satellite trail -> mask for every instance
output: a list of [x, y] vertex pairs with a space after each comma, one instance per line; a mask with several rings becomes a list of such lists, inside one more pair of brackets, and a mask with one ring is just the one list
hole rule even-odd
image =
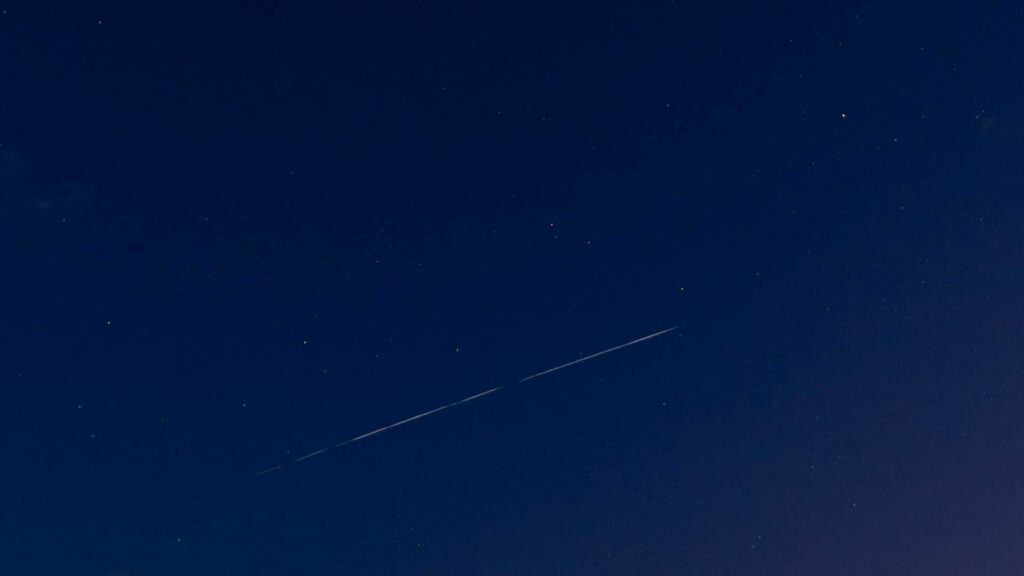
[[[356, 442], [438, 412], [472, 401], [501, 390], [506, 385], [502, 385], [476, 394], [405, 419], [338, 443], [333, 447], [339, 447]], [[517, 383], [525, 382], [595, 358], [611, 352], [619, 350], [676, 330], [679, 326], [674, 326], [646, 336], [600, 351], [578, 359], [519, 379]], [[297, 463], [321, 454], [329, 450], [330, 446], [310, 452], [291, 461]], [[280, 464], [261, 471], [255, 474], [256, 478], [284, 468], [284, 464]]]

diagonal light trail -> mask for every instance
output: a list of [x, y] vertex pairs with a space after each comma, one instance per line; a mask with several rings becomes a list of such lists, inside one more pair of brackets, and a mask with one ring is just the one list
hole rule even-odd
[[[493, 388], [405, 419], [338, 443], [334, 447], [339, 447], [359, 441], [441, 411], [472, 401], [501, 390], [505, 385]], [[524, 377], [516, 382], [522, 383], [598, 357], [642, 342], [670, 332], [676, 330], [678, 326], [673, 327], [609, 348], [552, 368]], [[298, 463], [328, 451], [332, 447], [328, 446], [294, 459], [292, 463]], [[286, 465], [282, 464], [258, 472], [255, 476], [259, 477], [283, 468]]]
[[590, 355], [543, 371], [523, 378], [517, 381], [520, 383], [554, 372], [573, 365], [578, 364], [611, 352], [645, 341], [675, 330], [679, 326], [672, 327], [631, 341]]
[[[505, 386], [499, 386], [458, 401], [434, 409], [381, 428], [375, 430], [342, 442], [335, 446], [340, 447], [372, 436], [392, 428], [394, 428], [429, 415], [479, 398], [497, 391]], [[315, 455], [316, 453], [310, 454]]]

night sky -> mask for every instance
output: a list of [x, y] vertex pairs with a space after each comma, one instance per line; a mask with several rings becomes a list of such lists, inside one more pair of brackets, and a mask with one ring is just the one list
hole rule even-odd
[[[3, 575], [134, 576], [541, 575], [1018, 576], [1024, 571], [1024, 12], [1019, 2], [464, 2], [1, 2], [0, 21], [0, 571]], [[296, 457], [498, 386], [492, 394], [297, 463]], [[520, 378], [678, 324], [670, 333], [526, 382]]]

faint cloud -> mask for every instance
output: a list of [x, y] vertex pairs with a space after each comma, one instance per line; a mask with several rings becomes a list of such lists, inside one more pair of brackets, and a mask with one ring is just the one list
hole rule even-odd
[[0, 193], [6, 197], [8, 193], [21, 189], [25, 187], [34, 168], [31, 162], [22, 156], [16, 149], [6, 146], [0, 146]]
[[977, 116], [978, 130], [984, 136], [994, 139], [1019, 143], [1024, 143], [1024, 112], [1019, 112], [1006, 116], [998, 116], [992, 113]]
[[69, 211], [81, 209], [93, 203], [97, 195], [95, 183], [66, 179], [43, 181], [35, 177], [35, 165], [12, 146], [0, 145], [0, 202], [5, 209], [25, 208], [45, 212], [56, 210]]
[[91, 205], [96, 196], [96, 185], [91, 182], [81, 182], [70, 180], [61, 180], [47, 186], [45, 192], [32, 197], [34, 207], [41, 210], [61, 209], [66, 210], [75, 210]]

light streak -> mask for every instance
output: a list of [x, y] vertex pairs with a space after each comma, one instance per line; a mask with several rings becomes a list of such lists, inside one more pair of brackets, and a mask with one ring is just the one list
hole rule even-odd
[[[333, 447], [338, 448], [356, 442], [436, 413], [480, 398], [501, 390], [506, 385], [502, 385], [484, 391], [465, 398], [399, 421], [338, 443]], [[675, 330], [679, 327], [674, 326], [657, 332], [589, 355], [519, 379], [516, 383], [522, 383], [595, 358], [645, 341]], [[292, 463], [298, 463], [328, 451], [332, 447], [328, 446], [294, 459]], [[258, 472], [255, 476], [259, 477], [284, 468], [282, 464]]]

